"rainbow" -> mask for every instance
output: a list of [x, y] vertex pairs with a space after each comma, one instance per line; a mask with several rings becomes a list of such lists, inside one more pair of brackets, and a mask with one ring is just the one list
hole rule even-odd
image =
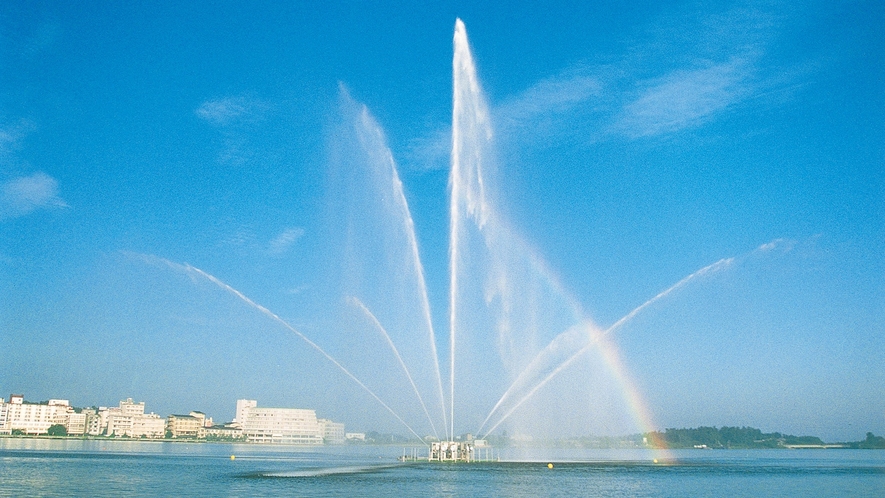
[[[735, 262], [735, 258], [726, 258], [701, 268], [645, 302], [603, 331], [591, 321], [577, 318], [583, 315], [579, 306], [537, 254], [530, 250], [522, 242], [521, 247], [531, 255], [532, 268], [543, 276], [559, 294], [567, 299], [572, 308], [577, 324], [554, 338], [517, 377], [493, 408], [481, 425], [478, 434], [489, 434], [550, 381], [582, 356], [595, 349], [600, 353], [605, 367], [615, 380], [633, 420], [642, 433], [654, 433], [658, 428], [645, 401], [623, 362], [616, 346], [608, 337], [648, 307], [697, 279], [720, 271], [729, 267]], [[672, 461], [672, 455], [661, 439], [645, 442], [658, 453], [655, 460]], [[486, 432], [482, 430], [495, 414], [504, 411], [505, 407], [509, 407]]]

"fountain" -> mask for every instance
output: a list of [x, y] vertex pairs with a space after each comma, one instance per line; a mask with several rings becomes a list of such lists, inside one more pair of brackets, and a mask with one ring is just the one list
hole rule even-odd
[[[579, 380], [550, 389], [548, 382], [572, 364], [577, 356], [594, 353], [594, 348], [605, 342], [605, 332], [593, 325], [529, 245], [519, 238], [496, 207], [494, 146], [490, 112], [479, 83], [463, 22], [456, 21], [454, 37], [451, 166], [449, 177], [448, 288], [448, 356], [445, 370], [441, 365], [426, 277], [413, 220], [395, 162], [380, 128], [365, 106], [356, 103], [342, 87], [341, 109], [345, 124], [335, 131], [337, 146], [333, 148], [333, 191], [342, 192], [331, 211], [347, 213], [335, 226], [347, 228], [334, 246], [345, 248], [333, 258], [344, 262], [339, 281], [348, 307], [353, 311], [339, 328], [348, 330], [348, 336], [381, 338], [376, 347], [394, 357], [400, 389], [388, 389], [381, 383], [371, 390], [409, 392], [413, 401], [388, 409], [401, 420], [427, 419], [430, 458], [441, 462], [474, 460], [471, 441], [457, 441], [458, 433], [468, 432], [463, 424], [469, 423], [478, 435], [488, 425], [487, 435], [507, 420], [518, 433], [533, 433], [542, 419], [549, 427], [550, 408], [575, 395], [586, 383]], [[560, 362], [546, 378], [538, 378], [538, 363]], [[567, 356], [550, 356], [550, 344], [562, 349], [567, 341]], [[371, 370], [355, 376], [374, 378]], [[406, 424], [412, 434], [421, 431]], [[346, 363], [360, 363], [356, 357]]]
[[448, 289], [448, 356], [441, 363], [428, 282], [411, 211], [397, 167], [382, 131], [366, 107], [355, 102], [343, 86], [341, 90], [342, 124], [333, 133], [330, 180], [337, 195], [330, 203], [334, 241], [327, 255], [329, 261], [342, 262], [340, 272], [330, 271], [329, 285], [340, 289], [340, 310], [334, 302], [323, 303], [333, 321], [325, 326], [339, 333], [328, 335], [322, 346], [263, 306], [213, 276], [191, 266], [166, 263], [189, 274], [212, 282], [299, 337], [353, 382], [427, 448], [427, 460], [442, 462], [476, 461], [479, 442], [504, 424], [517, 435], [542, 434], [552, 428], [573, 431], [589, 417], [628, 422], [633, 429], [648, 430], [654, 427], [637, 391], [632, 385], [608, 336], [649, 306], [693, 280], [730, 266], [733, 259], [722, 260], [695, 272], [643, 304], [605, 330], [594, 325], [529, 244], [520, 238], [497, 208], [492, 119], [477, 78], [464, 24], [458, 19], [454, 36], [451, 170], [449, 174]]

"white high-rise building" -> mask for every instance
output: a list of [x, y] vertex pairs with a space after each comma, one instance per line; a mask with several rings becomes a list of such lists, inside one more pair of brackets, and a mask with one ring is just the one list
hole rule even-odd
[[237, 424], [242, 428], [244, 424], [246, 419], [248, 409], [257, 407], [257, 401], [255, 400], [239, 399], [241, 400], [237, 400], [236, 407], [236, 413], [233, 422]]

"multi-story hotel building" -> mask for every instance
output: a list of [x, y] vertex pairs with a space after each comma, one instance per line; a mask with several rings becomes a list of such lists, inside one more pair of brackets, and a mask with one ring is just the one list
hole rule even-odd
[[163, 438], [165, 435], [166, 421], [155, 413], [144, 414], [145, 402], [136, 403], [130, 398], [120, 402], [119, 407], [106, 409], [100, 412], [103, 416], [102, 425], [107, 428], [103, 431], [109, 436], [145, 437], [150, 438]]
[[327, 419], [317, 419], [322, 429], [324, 443], [329, 444], [341, 444], [345, 443], [345, 427], [343, 423], [337, 423]]
[[62, 425], [67, 427], [69, 414], [75, 413], [67, 400], [52, 399], [45, 403], [30, 403], [24, 402], [24, 396], [19, 394], [12, 394], [8, 403], [0, 399], [0, 434], [10, 434], [14, 431], [20, 431], [25, 434], [35, 435], [47, 433], [50, 427], [54, 425]]
[[205, 429], [206, 421], [206, 416], [201, 412], [193, 411], [188, 415], [182, 415], [172, 414], [167, 417], [166, 429], [172, 438], [194, 438], [205, 437], [206, 433]]
[[65, 422], [66, 430], [68, 435], [82, 435], [86, 433], [86, 426], [87, 414], [83, 413], [77, 413], [72, 411], [67, 414], [66, 424]]
[[[324, 426], [319, 423], [314, 410], [306, 409], [282, 408], [269, 408], [257, 407], [257, 403], [253, 400], [239, 400], [237, 404], [238, 412], [237, 417], [243, 428], [244, 435], [249, 442], [263, 443], [311, 445], [321, 445], [324, 441]], [[241, 406], [247, 407], [242, 410], [243, 421], [240, 422], [241, 413], [239, 413]]]
[[82, 409], [82, 413], [86, 416], [85, 425], [85, 434], [96, 436], [101, 434], [103, 428], [101, 424], [102, 420], [102, 416], [93, 408]]

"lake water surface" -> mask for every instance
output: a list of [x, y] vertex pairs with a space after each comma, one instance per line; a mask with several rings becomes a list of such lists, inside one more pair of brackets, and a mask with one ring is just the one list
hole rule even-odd
[[358, 446], [330, 446], [314, 448], [237, 444], [166, 443], [162, 442], [0, 438], [0, 496], [402, 496], [675, 496], [885, 496], [885, 450], [686, 450], [669, 452], [674, 460], [653, 462], [661, 454], [643, 450], [548, 450], [531, 455], [511, 449], [501, 451], [501, 462], [461, 464], [401, 463], [396, 460], [404, 451], [402, 447]]

